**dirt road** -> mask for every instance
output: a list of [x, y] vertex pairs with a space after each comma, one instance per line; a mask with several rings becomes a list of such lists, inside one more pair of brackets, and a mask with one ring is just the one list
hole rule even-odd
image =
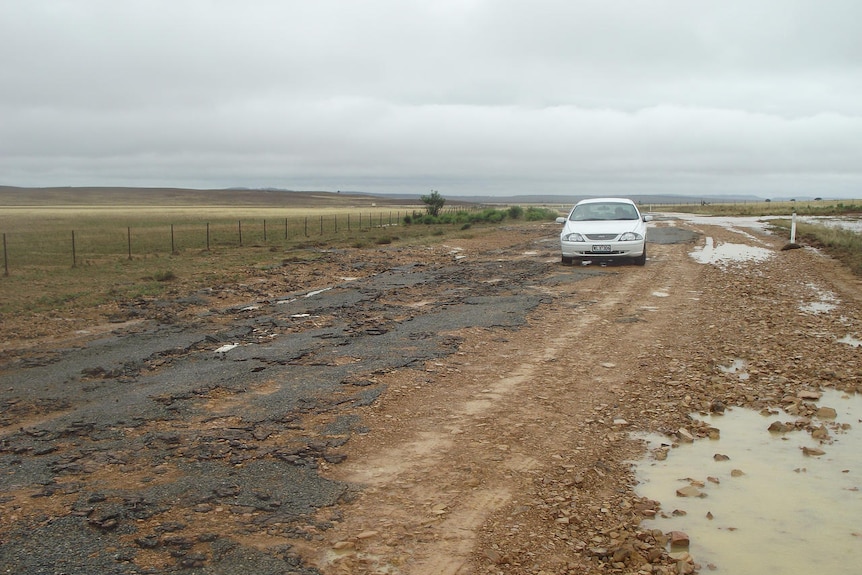
[[[860, 281], [819, 253], [808, 249], [780, 251], [786, 241], [753, 228], [667, 217], [654, 222], [647, 266], [562, 267], [557, 252], [557, 226], [542, 224], [515, 226], [434, 247], [331, 252], [311, 274], [298, 267], [256, 275], [242, 286], [182, 296], [171, 302], [139, 302], [119, 331], [102, 336], [94, 317], [86, 341], [53, 337], [53, 348], [8, 344], [0, 382], [3, 392], [0, 501], [0, 573], [185, 572], [457, 574], [675, 573], [699, 570], [697, 558], [668, 554], [667, 535], [643, 529], [639, 522], [673, 504], [639, 498], [630, 461], [646, 455], [631, 431], [662, 432], [671, 443], [716, 432], [697, 425], [688, 414], [737, 407], [788, 407], [803, 415], [814, 408], [798, 392], [826, 386], [855, 391], [862, 386], [862, 350], [837, 340], [862, 333]], [[725, 367], [745, 360], [750, 378], [742, 380]], [[145, 342], [152, 344], [132, 361], [127, 355]]]

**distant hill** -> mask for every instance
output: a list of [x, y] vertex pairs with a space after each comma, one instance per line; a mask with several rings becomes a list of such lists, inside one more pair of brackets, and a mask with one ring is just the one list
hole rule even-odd
[[399, 197], [354, 193], [276, 190], [270, 189], [208, 189], [108, 187], [62, 187], [28, 188], [0, 186], [0, 206], [46, 206], [95, 205], [162, 206], [232, 206], [255, 207], [283, 206], [287, 207], [356, 206], [422, 204], [416, 195], [411, 202]]
[[[252, 189], [244, 188], [210, 189], [112, 187], [61, 187], [27, 188], [0, 185], [0, 206], [61, 206], [84, 205], [169, 206], [242, 206], [322, 207], [388, 205], [422, 205], [419, 194], [378, 194], [355, 191], [330, 192], [320, 191], [297, 191], [277, 189]], [[487, 196], [446, 196], [447, 205], [479, 204], [484, 205], [527, 205], [532, 204], [571, 205], [588, 195], [539, 195]], [[743, 202], [758, 202], [764, 199], [754, 196], [692, 196], [651, 194], [625, 196], [641, 204], [685, 204]]]
[[[618, 197], [628, 198], [640, 204], [700, 204], [701, 202], [714, 203], [741, 202], [761, 202], [765, 199], [751, 195], [745, 196], [696, 196], [690, 195], [622, 194]], [[459, 196], [458, 200], [475, 203], [514, 205], [521, 204], [548, 204], [552, 205], [565, 204], [573, 204], [580, 200], [598, 196], [594, 195], [517, 195], [513, 196], [494, 197], [480, 196]]]

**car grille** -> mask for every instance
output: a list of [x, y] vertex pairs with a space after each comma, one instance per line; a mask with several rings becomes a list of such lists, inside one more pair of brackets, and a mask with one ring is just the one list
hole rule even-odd
[[593, 241], [606, 241], [613, 240], [617, 238], [618, 234], [590, 234], [585, 236], [587, 239]]

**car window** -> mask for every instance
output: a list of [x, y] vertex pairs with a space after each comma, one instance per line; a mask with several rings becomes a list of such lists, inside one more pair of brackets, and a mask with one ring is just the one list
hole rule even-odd
[[591, 221], [614, 220], [637, 220], [638, 216], [635, 207], [629, 204], [614, 202], [608, 202], [606, 203], [598, 203], [582, 204], [575, 207], [570, 217], [570, 221]]

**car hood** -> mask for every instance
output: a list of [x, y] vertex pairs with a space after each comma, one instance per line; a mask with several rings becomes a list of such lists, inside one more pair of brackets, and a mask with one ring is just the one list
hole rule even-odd
[[633, 232], [645, 234], [645, 223], [641, 220], [604, 220], [600, 221], [567, 221], [563, 229], [562, 234], [575, 232], [583, 234], [622, 234], [628, 232]]

